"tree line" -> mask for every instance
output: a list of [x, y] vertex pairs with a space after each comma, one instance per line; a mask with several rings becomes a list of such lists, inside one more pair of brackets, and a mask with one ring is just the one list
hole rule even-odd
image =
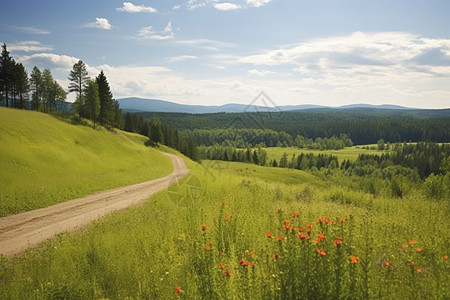
[[231, 128], [238, 129], [261, 129], [287, 133], [294, 140], [299, 135], [309, 139], [340, 137], [342, 133], [347, 135], [355, 145], [375, 144], [378, 140], [383, 139], [387, 142], [394, 143], [407, 141], [416, 142], [428, 140], [434, 142], [450, 142], [450, 109], [432, 110], [397, 110], [360, 108], [362, 109], [332, 109], [310, 110], [291, 112], [285, 112], [269, 115], [261, 113], [223, 113], [201, 114], [165, 113], [142, 113], [143, 117], [150, 118], [157, 114], [162, 121], [172, 127], [182, 130], [210, 130]]

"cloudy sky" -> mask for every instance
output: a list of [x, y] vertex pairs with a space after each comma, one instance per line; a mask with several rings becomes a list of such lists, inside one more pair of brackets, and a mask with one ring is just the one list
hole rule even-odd
[[167, 100], [187, 104], [201, 104], [250, 103], [262, 90], [278, 105], [311, 104], [334, 106], [359, 103], [381, 104], [385, 103], [424, 108], [450, 108], [450, 0], [308, 0], [131, 0], [127, 2], [111, 0], [80, 0], [76, 1], [50, 0], [22, 0], [4, 2], [0, 11], [0, 43], [6, 43], [15, 60], [24, 64], [29, 72], [35, 65], [41, 69], [48, 68], [65, 89], [68, 85], [67, 77], [74, 63], [81, 59], [88, 65], [88, 73], [94, 78], [102, 69], [109, 80], [115, 99], [132, 96]]

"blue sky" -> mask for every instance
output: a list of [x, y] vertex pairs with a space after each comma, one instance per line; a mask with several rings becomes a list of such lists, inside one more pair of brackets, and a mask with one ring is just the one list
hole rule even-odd
[[35, 65], [41, 69], [50, 68], [55, 78], [66, 89], [68, 85], [67, 77], [74, 63], [81, 59], [88, 65], [88, 73], [93, 77], [103, 70], [109, 81], [115, 98], [134, 96], [167, 100], [187, 104], [218, 105], [228, 103], [250, 103], [262, 90], [278, 105], [313, 104], [332, 106], [360, 103], [381, 104], [385, 103], [424, 108], [450, 108], [450, 1], [446, 0], [388, 0], [308, 0], [169, 0], [161, 1], [139, 0], [127, 2], [110, 0], [72, 1], [51, 0], [45, 1], [25, 0], [4, 2], [0, 11], [0, 43], [6, 43], [16, 61], [23, 63], [29, 72]]

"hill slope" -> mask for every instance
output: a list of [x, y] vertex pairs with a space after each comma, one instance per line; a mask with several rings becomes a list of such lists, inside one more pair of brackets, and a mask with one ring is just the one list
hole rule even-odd
[[145, 137], [119, 131], [111, 132], [104, 130], [94, 130], [89, 127], [71, 125], [46, 114], [30, 111], [23, 111], [4, 108], [0, 108], [0, 216], [43, 207], [67, 200], [83, 196], [94, 192], [162, 177], [170, 173], [173, 168], [170, 159], [162, 154], [157, 150], [144, 146]]

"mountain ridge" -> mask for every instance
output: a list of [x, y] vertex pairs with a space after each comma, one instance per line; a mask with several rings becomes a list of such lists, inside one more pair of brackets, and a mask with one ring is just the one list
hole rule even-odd
[[230, 103], [222, 105], [195, 105], [181, 104], [169, 101], [154, 99], [150, 99], [135, 97], [129, 97], [127, 98], [122, 98], [117, 100], [121, 109], [126, 112], [157, 112], [180, 113], [192, 113], [196, 114], [209, 113], [221, 113], [260, 112], [275, 111], [273, 112], [290, 111], [297, 111], [313, 109], [344, 109], [367, 108], [379, 109], [402, 110], [418, 110], [418, 108], [413, 108], [389, 104], [378, 105], [364, 104], [365, 103], [345, 105], [337, 107], [333, 107], [310, 104], [292, 105], [288, 105], [272, 107], [261, 105], [252, 104], [246, 105], [244, 104]]

